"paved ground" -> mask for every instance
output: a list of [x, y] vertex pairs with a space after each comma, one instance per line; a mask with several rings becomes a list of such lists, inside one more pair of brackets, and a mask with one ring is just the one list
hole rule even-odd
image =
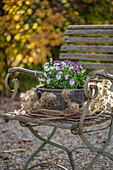
[[[27, 128], [21, 127], [19, 123], [16, 121], [10, 121], [6, 124], [0, 117], [0, 170], [22, 170], [25, 163], [28, 158], [33, 152], [33, 151], [42, 143], [38, 140], [31, 134]], [[51, 161], [55, 163], [58, 163], [65, 167], [69, 170], [71, 170], [67, 155], [66, 156], [65, 152], [52, 146], [47, 145], [43, 150], [43, 151], [38, 154], [32, 162], [31, 165], [32, 165], [36, 163], [47, 162]], [[68, 146], [71, 150], [73, 147], [77, 147], [83, 145], [82, 141], [80, 140], [79, 136], [75, 136], [70, 133], [70, 131], [66, 130], [58, 129], [56, 133], [56, 136], [52, 139], [54, 140], [65, 146]], [[90, 151], [91, 150], [77, 150], [73, 152], [73, 156], [75, 161], [76, 167], [77, 170], [85, 170], [87, 166], [92, 159], [95, 155], [95, 153]], [[105, 143], [107, 136], [108, 129], [100, 132], [90, 133], [86, 135], [88, 139], [93, 144], [98, 147], [99, 147]], [[113, 163], [112, 161], [105, 157], [101, 156], [99, 160], [94, 166], [91, 170], [112, 170], [113, 168]], [[52, 128], [48, 127], [42, 126], [44, 127], [37, 127], [37, 132], [41, 135], [45, 137], [50, 133], [51, 129]], [[62, 169], [55, 166], [50, 165], [48, 166], [41, 166], [33, 169], [40, 170], [58, 170]], [[7, 101], [7, 99], [2, 100], [0, 97], [0, 114], [3, 112], [5, 104]], [[113, 136], [109, 147], [105, 150], [113, 154]], [[14, 150], [12, 149], [23, 149], [26, 151], [18, 151], [6, 153], [4, 151]], [[13, 104], [12, 109], [17, 108], [18, 108], [19, 104], [19, 102], [18, 101]], [[110, 122], [106, 122], [106, 126], [108, 123]]]

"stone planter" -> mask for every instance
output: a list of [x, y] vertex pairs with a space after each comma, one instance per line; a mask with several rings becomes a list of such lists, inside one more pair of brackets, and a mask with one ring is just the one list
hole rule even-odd
[[70, 90], [69, 101], [72, 102], [79, 104], [79, 106], [80, 108], [82, 104], [86, 99], [84, 92], [84, 91], [83, 87], [82, 89], [47, 89], [38, 87], [37, 86], [36, 91], [40, 98], [41, 98], [41, 95], [46, 92], [48, 93], [52, 93], [57, 96], [56, 97], [54, 104], [51, 100], [50, 107], [50, 109], [53, 110], [65, 110], [67, 107], [67, 103], [66, 99], [63, 98], [62, 95], [63, 90], [66, 90], [67, 92], [67, 94]]

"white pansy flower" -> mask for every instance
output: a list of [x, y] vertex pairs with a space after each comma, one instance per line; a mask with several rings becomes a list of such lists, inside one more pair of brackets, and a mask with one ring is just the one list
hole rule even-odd
[[56, 74], [56, 78], [59, 80], [61, 78], [61, 74]]
[[53, 59], [51, 57], [50, 59], [50, 63], [52, 64], [53, 63]]
[[60, 70], [60, 69], [57, 65], [55, 68], [56, 70]]
[[48, 66], [44, 66], [44, 70], [47, 71], [51, 70], [50, 69]]
[[64, 66], [66, 66], [66, 63], [63, 61], [61, 62], [62, 66], [66, 67]]
[[60, 64], [58, 63], [53, 64], [54, 67], [56, 67]]
[[46, 66], [50, 65], [49, 64], [49, 62], [47, 62], [43, 65]]
[[47, 80], [47, 84], [49, 84], [51, 80], [51, 78], [48, 78]]
[[43, 73], [44, 77], [47, 77], [47, 73], [43, 72], [45, 73]]
[[56, 67], [50, 66], [50, 70], [54, 70], [55, 68]]
[[65, 77], [66, 81], [68, 79], [69, 75], [70, 74], [66, 74]]
[[62, 70], [61, 72], [60, 70], [59, 74], [63, 74]]
[[70, 79], [70, 81], [69, 79], [70, 85], [74, 85], [74, 81], [75, 83], [74, 79]]

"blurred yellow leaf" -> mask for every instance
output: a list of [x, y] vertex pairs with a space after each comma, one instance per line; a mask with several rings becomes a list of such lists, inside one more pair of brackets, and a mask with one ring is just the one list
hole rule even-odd
[[14, 54], [17, 54], [18, 50], [16, 49], [13, 50]]
[[10, 42], [11, 40], [11, 35], [9, 33], [6, 37], [7, 42]]
[[23, 38], [21, 41], [21, 42], [23, 46], [26, 41], [27, 41], [26, 38]]
[[15, 40], [18, 41], [20, 40], [20, 34], [16, 34], [14, 37]]
[[22, 56], [23, 58], [22, 54], [18, 54], [16, 57], [16, 60], [17, 62], [22, 60]]
[[25, 28], [22, 28], [18, 31], [21, 32], [23, 33], [24, 29]]
[[79, 12], [77, 11], [74, 12], [75, 15], [79, 15]]
[[29, 57], [29, 63], [33, 63], [34, 60], [33, 57]]
[[16, 14], [21, 15], [25, 13], [25, 11], [24, 10], [20, 10], [16, 12], [18, 13]]
[[22, 6], [22, 1], [18, 1], [17, 4], [18, 6]]
[[[5, 71], [3, 71], [2, 70], [1, 77], [5, 77]], [[2, 82], [4, 81], [3, 79]]]
[[0, 85], [0, 91], [4, 90], [3, 89], [3, 87], [1, 83]]
[[40, 25], [37, 29], [37, 30], [39, 33], [43, 30], [42, 29]]
[[23, 63], [27, 63], [28, 61], [25, 57], [23, 60]]
[[4, 9], [5, 11], [9, 11], [10, 7], [9, 5], [4, 3]]
[[9, 11], [9, 13], [10, 15], [13, 11], [12, 7]]
[[33, 10], [29, 8], [27, 11], [28, 15], [31, 15], [33, 11], [31, 11]]
[[15, 21], [19, 21], [20, 16], [18, 15], [14, 15], [14, 19]]
[[16, 24], [16, 29], [19, 29], [20, 28], [20, 24]]
[[32, 27], [32, 29], [37, 29], [38, 25], [38, 23], [34, 23]]
[[24, 27], [25, 30], [29, 29], [29, 24], [25, 24]]
[[27, 4], [25, 5], [31, 5], [31, 2], [27, 0], [25, 3]]
[[18, 66], [23, 68], [24, 66], [24, 64], [22, 63]]
[[38, 17], [42, 18], [45, 17], [45, 12], [43, 11], [41, 11], [37, 13]]

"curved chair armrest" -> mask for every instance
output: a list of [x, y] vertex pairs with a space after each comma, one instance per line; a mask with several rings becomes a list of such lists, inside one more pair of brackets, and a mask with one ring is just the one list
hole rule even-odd
[[13, 92], [14, 91], [10, 89], [8, 84], [8, 80], [10, 76], [11, 75], [16, 72], [27, 74], [35, 75], [36, 77], [36, 75], [42, 73], [40, 71], [34, 70], [35, 71], [31, 70], [18, 67], [13, 67], [15, 68], [11, 68], [8, 72], [5, 78], [5, 86], [8, 90]]
[[[36, 75], [42, 73], [40, 71], [36, 71], [35, 69], [35, 71], [22, 68], [17, 67], [13, 67], [15, 68], [10, 69], [7, 74], [5, 78], [5, 86], [9, 91], [13, 92], [11, 98], [10, 98], [5, 111], [7, 114], [9, 110], [9, 108], [14, 100], [18, 91], [19, 86], [19, 82], [18, 79], [13, 79], [14, 86], [14, 90], [12, 90], [10, 89], [8, 84], [8, 80], [10, 76], [11, 75], [16, 72], [27, 74], [35, 75], [36, 77]], [[5, 121], [8, 122], [7, 118]]]
[[[85, 82], [84, 87], [84, 91], [87, 98], [93, 98], [92, 95], [91, 97], [89, 93], [90, 93], [88, 90], [88, 85], [91, 79], [97, 76], [100, 76], [104, 78], [105, 79], [113, 80], [113, 76], [112, 76], [105, 72], [101, 71], [94, 71], [90, 72]], [[95, 98], [95, 96], [93, 97]]]
[[[93, 71], [91, 72], [90, 72], [85, 82], [84, 88], [84, 92], [86, 96], [88, 99], [88, 101], [86, 107], [83, 112], [81, 116], [80, 122], [79, 125], [78, 134], [81, 135], [82, 133], [83, 126], [84, 120], [86, 115], [91, 102], [91, 99], [93, 99], [97, 97], [98, 93], [98, 89], [97, 85], [91, 85], [91, 84], [89, 85], [90, 82], [92, 78], [97, 77], [95, 76], [100, 76], [104, 78], [105, 79], [113, 80], [113, 76], [108, 74], [108, 73], [101, 71]], [[92, 90], [94, 89], [95, 90], [94, 94], [92, 94]]]

